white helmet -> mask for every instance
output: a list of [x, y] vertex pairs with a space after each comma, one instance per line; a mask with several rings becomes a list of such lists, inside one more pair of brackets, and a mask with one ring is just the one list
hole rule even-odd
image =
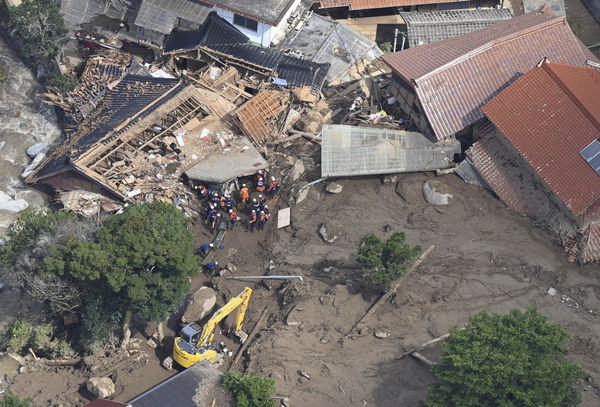
[[215, 265], [218, 265], [218, 263], [219, 262], [215, 261]]
[[258, 198], [261, 199], [263, 198], [263, 195], [261, 194], [259, 194]]
[[274, 176], [272, 176], [271, 179], [273, 181], [275, 181], [276, 180]]
[[264, 208], [267, 209], [269, 208], [268, 205], [265, 205]]
[[242, 187], [246, 187], [246, 184], [242, 184]]
[[252, 202], [253, 200], [253, 203], [255, 203], [257, 202], [256, 198], [253, 198]]
[[214, 245], [215, 244], [211, 243], [210, 242], [209, 247], [213, 248], [211, 247], [214, 247]]
[[232, 213], [233, 211], [233, 209], [229, 209], [229, 213]]

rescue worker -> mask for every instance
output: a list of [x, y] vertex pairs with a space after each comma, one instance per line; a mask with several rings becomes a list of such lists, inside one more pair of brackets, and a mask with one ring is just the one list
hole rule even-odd
[[235, 210], [231, 209], [229, 209], [229, 220], [230, 228], [233, 229], [237, 220], [237, 213]]
[[247, 189], [246, 184], [242, 184], [242, 188], [240, 190], [240, 197], [242, 201], [242, 205], [243, 203], [244, 205], [249, 198], [250, 197], [248, 187]]
[[220, 196], [219, 206], [223, 209], [225, 209], [226, 205], [226, 195], [221, 195], [223, 196]]
[[213, 205], [218, 209], [221, 199], [219, 196], [220, 195], [216, 192], [214, 192], [214, 193], [210, 200]]
[[268, 189], [268, 194], [269, 198], [273, 198], [273, 197], [280, 187], [280, 185], [279, 180], [272, 176], [270, 185]]
[[207, 194], [207, 188], [202, 185], [198, 185], [193, 188], [198, 192], [198, 193], [201, 198], [206, 198]]
[[217, 217], [217, 213], [216, 210], [214, 210], [209, 212], [207, 218], [207, 223], [212, 227], [210, 228], [214, 228], [214, 225]]
[[259, 192], [263, 192], [265, 189], [265, 185], [264, 178], [260, 177], [259, 177], [257, 181], [256, 190]]
[[264, 205], [263, 210], [265, 213], [267, 217], [267, 220], [270, 216], [269, 206], [268, 205]]
[[225, 200], [225, 206], [228, 211], [232, 209], [235, 205], [235, 203], [231, 197], [230, 195], [226, 195]]
[[258, 226], [258, 229], [261, 230], [264, 228], [264, 224], [265, 224], [267, 220], [267, 216], [266, 216], [264, 211], [260, 211], [260, 218]]
[[218, 262], [216, 261], [211, 261], [205, 265], [205, 270], [209, 272], [211, 274], [215, 272], [217, 270], [218, 266]]
[[264, 178], [265, 175], [264, 174], [263, 170], [258, 170], [255, 176], [256, 177], [256, 181], [258, 184], [259, 179]]
[[258, 202], [260, 210], [261, 209], [263, 209], [263, 208], [266, 203], [266, 199], [261, 193], [258, 197]]
[[206, 206], [207, 218], [207, 222], [211, 217], [211, 215], [216, 215], [217, 210], [212, 203], [208, 202]]
[[250, 231], [254, 231], [254, 227], [257, 220], [257, 214], [255, 210], [252, 210], [249, 220], [249, 229]]
[[221, 214], [219, 213], [217, 213], [213, 220], [212, 227], [212, 229], [214, 229], [218, 227], [220, 223], [221, 219]]
[[201, 245], [201, 253], [204, 257], [214, 246], [213, 243], [205, 243]]
[[253, 198], [252, 201], [252, 211], [254, 211], [258, 213], [260, 210], [260, 205], [256, 198]]

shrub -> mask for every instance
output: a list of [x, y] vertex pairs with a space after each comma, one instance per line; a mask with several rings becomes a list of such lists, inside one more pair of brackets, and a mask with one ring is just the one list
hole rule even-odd
[[493, 314], [484, 311], [469, 318], [469, 323], [462, 329], [450, 329], [450, 336], [443, 344], [442, 362], [432, 368], [433, 373], [440, 382], [430, 387], [426, 405], [430, 407], [484, 407], [503, 406], [524, 407], [529, 406], [568, 407], [577, 405], [581, 400], [581, 395], [575, 385], [585, 375], [581, 367], [564, 359], [564, 345], [570, 335], [560, 325], [548, 322], [535, 308], [528, 307], [525, 312], [513, 310], [507, 315]]
[[114, 304], [106, 304], [102, 297], [98, 296], [90, 296], [84, 303], [81, 313], [81, 322], [80, 343], [87, 351], [92, 351], [101, 343], [103, 344], [110, 336], [113, 331], [117, 328], [122, 316]]
[[421, 250], [421, 247], [417, 245], [412, 247], [404, 242], [405, 238], [405, 234], [401, 232], [396, 232], [384, 243], [380, 238], [373, 234], [370, 234], [365, 237], [358, 251], [356, 259], [363, 267], [364, 275], [367, 280], [382, 291], [387, 291], [391, 288], [394, 281], [401, 277], [404, 272], [406, 267]]
[[8, 327], [3, 335], [2, 345], [4, 349], [8, 349], [12, 352], [17, 353], [21, 353], [23, 350], [29, 343], [33, 334], [34, 327], [28, 322], [21, 320], [16, 320], [13, 324]]
[[275, 390], [275, 384], [273, 380], [269, 378], [250, 374], [244, 374], [237, 372], [230, 372], [224, 374], [224, 386], [231, 396], [235, 398], [237, 407], [275, 407], [275, 401], [269, 397]]
[[386, 42], [379, 44], [379, 47], [383, 53], [388, 53], [392, 51], [392, 43], [390, 42]]
[[26, 349], [30, 348], [35, 352], [37, 356], [50, 358], [51, 359], [72, 356], [74, 352], [68, 343], [64, 341], [52, 338], [54, 334], [52, 324], [44, 324], [36, 327], [26, 321], [20, 320], [16, 320], [6, 331], [3, 335], [2, 347], [16, 353], [22, 354], [26, 353]]
[[48, 85], [53, 86], [57, 88], [61, 91], [65, 93], [69, 92], [75, 89], [79, 85], [79, 81], [77, 79], [73, 79], [67, 76], [62, 75], [58, 75], [54, 73], [51, 73], [49, 78], [47, 82]]
[[8, 389], [4, 395], [4, 396], [0, 398], [0, 407], [31, 407], [31, 399], [29, 398], [21, 399], [20, 397], [13, 393], [11, 389]]

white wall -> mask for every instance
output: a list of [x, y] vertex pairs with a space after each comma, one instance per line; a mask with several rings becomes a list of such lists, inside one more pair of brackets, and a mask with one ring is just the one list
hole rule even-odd
[[301, 0], [294, 0], [294, 1], [280, 22], [276, 27], [272, 27], [271, 32], [271, 41], [276, 45], [278, 44], [285, 38], [288, 24], [287, 21], [293, 12], [297, 9], [301, 2]]
[[234, 25], [237, 29], [248, 37], [252, 41], [262, 45], [264, 47], [269, 47], [271, 40], [271, 32], [273, 27], [267, 24], [258, 21], [258, 31], [253, 31], [248, 29], [244, 27], [238, 26], [233, 23], [233, 18], [234, 14], [230, 11], [214, 7], [214, 9], [218, 15], [230, 23]]

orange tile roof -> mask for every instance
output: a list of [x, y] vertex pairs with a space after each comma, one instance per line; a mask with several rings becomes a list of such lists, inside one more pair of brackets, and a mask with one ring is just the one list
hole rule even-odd
[[600, 75], [595, 68], [564, 65], [544, 62], [523, 75], [483, 107], [482, 110], [531, 167], [574, 215], [584, 214], [593, 203], [600, 199], [600, 177], [578, 153], [594, 140], [600, 137]]
[[516, 17], [464, 35], [383, 56], [384, 62], [390, 66], [393, 72], [415, 90], [432, 130], [438, 139], [448, 137], [484, 117], [481, 107], [517, 78], [546, 56], [552, 61], [574, 65], [585, 65], [587, 60], [598, 61], [571, 31], [564, 16], [558, 17], [547, 10], [541, 10]]
[[419, 5], [443, 3], [457, 1], [455, 0], [320, 0], [320, 8], [349, 7], [350, 10], [354, 10], [375, 9], [380, 8], [401, 7], [413, 5]]

